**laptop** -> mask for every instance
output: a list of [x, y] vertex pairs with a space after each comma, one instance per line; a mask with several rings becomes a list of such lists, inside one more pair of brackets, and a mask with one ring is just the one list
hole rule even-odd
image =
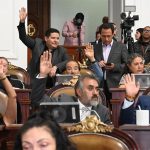
[[78, 78], [78, 75], [66, 74], [56, 74], [56, 81], [55, 85], [58, 85], [59, 84], [68, 82], [75, 77]]
[[51, 114], [55, 120], [59, 123], [76, 123], [80, 122], [80, 120], [79, 103], [77, 102], [41, 102], [40, 105], [40, 109], [45, 110], [45, 109], [49, 111], [50, 111]]
[[144, 73], [142, 74], [135, 74], [134, 73], [136, 82], [139, 82], [140, 86], [140, 88], [149, 88], [150, 86], [150, 74]]

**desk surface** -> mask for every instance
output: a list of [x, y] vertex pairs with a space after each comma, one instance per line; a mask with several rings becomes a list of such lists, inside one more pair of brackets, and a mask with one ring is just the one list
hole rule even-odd
[[134, 124], [126, 124], [119, 127], [121, 130], [126, 130], [139, 131], [150, 131], [150, 125], [148, 126], [138, 126]]
[[150, 139], [149, 141], [150, 137], [150, 126], [138, 126], [134, 124], [134, 125], [125, 124], [125, 125], [120, 126], [119, 128], [131, 136], [132, 136], [132, 137], [136, 142], [140, 150], [150, 150]]

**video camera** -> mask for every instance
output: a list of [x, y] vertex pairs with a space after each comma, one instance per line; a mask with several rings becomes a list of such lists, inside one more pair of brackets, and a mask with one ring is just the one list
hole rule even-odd
[[129, 17], [126, 17], [126, 13], [122, 12], [124, 13], [120, 13], [122, 14], [120, 15], [122, 20], [124, 21], [121, 23], [121, 28], [124, 29], [130, 30], [134, 25], [135, 21], [138, 20], [139, 20], [139, 16], [137, 15], [133, 15], [133, 17], [131, 17], [131, 11], [129, 11], [128, 16]]
[[81, 26], [84, 20], [84, 16], [83, 13], [77, 13], [74, 19], [74, 24], [79, 27]]
[[122, 14], [120, 15], [122, 20], [123, 20], [120, 25], [121, 29], [121, 38], [124, 42], [124, 44], [127, 44], [128, 50], [129, 53], [134, 52], [134, 40], [131, 35], [132, 31], [131, 28], [133, 27], [136, 20], [139, 20], [139, 16], [137, 15], [133, 15], [135, 16], [131, 17], [131, 11], [129, 11], [128, 16], [129, 17], [126, 17], [126, 13], [122, 12], [124, 13], [120, 13]]

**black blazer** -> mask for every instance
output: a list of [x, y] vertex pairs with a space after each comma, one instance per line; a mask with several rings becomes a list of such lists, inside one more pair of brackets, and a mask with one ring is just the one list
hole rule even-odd
[[[25, 26], [25, 24], [24, 23], [20, 23], [18, 26], [19, 36], [20, 40], [29, 48], [31, 49], [32, 54], [32, 58], [29, 65], [27, 69], [32, 79], [39, 73], [39, 69], [40, 57], [44, 50], [45, 50], [46, 46], [45, 41], [41, 40], [43, 39], [37, 38], [33, 39], [26, 35]], [[64, 71], [66, 63], [67, 63], [68, 57], [66, 50], [62, 47], [59, 46], [55, 49], [53, 49], [52, 54], [52, 64], [57, 66], [58, 68], [58, 72], [60, 73]]]
[[[113, 42], [113, 43], [108, 59], [107, 63], [114, 63], [115, 66], [113, 70], [106, 71], [106, 79], [108, 87], [109, 88], [118, 87], [120, 79], [121, 79], [124, 69], [125, 63], [127, 62], [127, 58], [128, 54], [126, 46], [124, 44], [114, 41]], [[94, 52], [95, 58], [98, 62], [102, 60], [104, 60], [103, 54], [102, 43], [100, 43], [95, 45], [94, 46]]]

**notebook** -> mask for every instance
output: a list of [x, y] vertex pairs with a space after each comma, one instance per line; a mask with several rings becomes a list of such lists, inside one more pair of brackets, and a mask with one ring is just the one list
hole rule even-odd
[[142, 74], [135, 74], [134, 73], [136, 82], [139, 82], [140, 84], [140, 88], [146, 88], [150, 87], [150, 74], [144, 73]]
[[44, 102], [40, 103], [40, 109], [45, 109], [43, 110], [47, 109], [51, 114], [55, 120], [59, 123], [76, 123], [80, 122], [79, 106], [79, 103], [77, 102]]

